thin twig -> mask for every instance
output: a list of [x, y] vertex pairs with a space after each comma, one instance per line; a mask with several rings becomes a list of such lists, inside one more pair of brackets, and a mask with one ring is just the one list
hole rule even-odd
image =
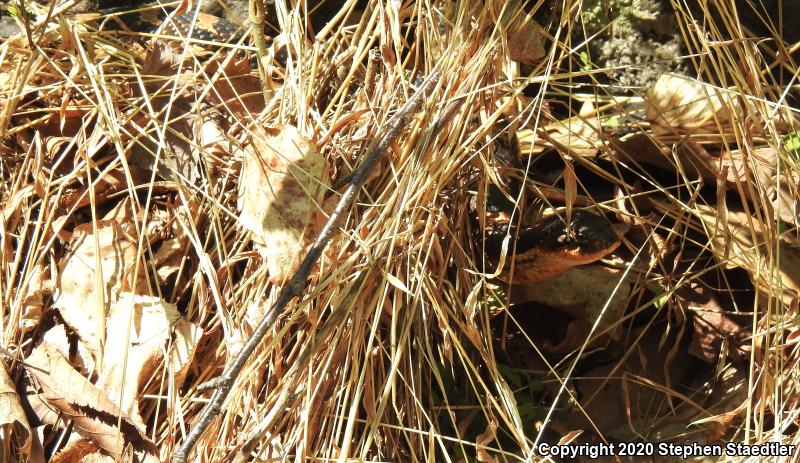
[[258, 60], [258, 69], [261, 82], [263, 96], [265, 104], [268, 104], [270, 99], [269, 90], [270, 86], [267, 85], [267, 77], [268, 73], [267, 68], [269, 64], [267, 56], [266, 36], [264, 31], [265, 23], [265, 6], [263, 1], [259, 0], [249, 0], [248, 5], [248, 19], [250, 23], [251, 32], [255, 40], [255, 43], [258, 50], [257, 54]]
[[441, 76], [438, 72], [430, 75], [425, 83], [396, 114], [389, 127], [375, 148], [353, 172], [350, 184], [343, 194], [336, 207], [295, 274], [281, 292], [277, 299], [238, 354], [217, 381], [218, 386], [196, 423], [172, 458], [172, 463], [185, 463], [188, 455], [214, 419], [218, 414], [236, 379], [247, 361], [273, 325], [275, 320], [293, 298], [302, 294], [311, 271], [351, 206], [359, 190], [378, 161], [404, 129], [410, 119], [421, 107], [425, 95], [430, 93]]

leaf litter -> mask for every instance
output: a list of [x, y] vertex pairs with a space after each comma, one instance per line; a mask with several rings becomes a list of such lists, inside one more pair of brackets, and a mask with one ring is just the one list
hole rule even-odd
[[[560, 34], [553, 17], [517, 2], [383, 3], [346, 2], [329, 24], [309, 31], [301, 6], [276, 11], [280, 34], [257, 67], [249, 42], [186, 47], [178, 37], [137, 38], [34, 6], [36, 48], [23, 31], [0, 44], [0, 171], [2, 175], [0, 233], [4, 371], [2, 399], [15, 456], [62, 461], [168, 459], [208, 398], [198, 387], [221, 372], [290, 276], [338, 198], [340, 188], [423, 75], [438, 68], [443, 80], [367, 182], [309, 282], [308, 292], [281, 315], [198, 448], [198, 461], [288, 458], [521, 461], [535, 442], [593, 442], [610, 439], [721, 442], [747, 434], [753, 442], [798, 442], [784, 426], [797, 405], [796, 380], [798, 161], [786, 143], [798, 124], [779, 86], [756, 85], [769, 79], [770, 41], [758, 42], [758, 57], [740, 41], [721, 36], [696, 65], [699, 78], [665, 74], [647, 91], [618, 89]], [[522, 227], [543, 215], [585, 208], [630, 226], [609, 258], [531, 288], [510, 288], [490, 276], [471, 205], [485, 200], [476, 185], [489, 183], [508, 190], [512, 178], [524, 186], [512, 198]], [[520, 143], [514, 160], [500, 154], [496, 140], [511, 133]], [[684, 30], [688, 50], [697, 44], [703, 30]], [[730, 82], [711, 65], [732, 69]], [[715, 1], [723, 16], [732, 6]]]

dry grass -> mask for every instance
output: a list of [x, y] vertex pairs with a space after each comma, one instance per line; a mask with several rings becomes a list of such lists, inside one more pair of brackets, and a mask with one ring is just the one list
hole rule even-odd
[[[508, 57], [524, 15], [513, 2], [372, 2], [365, 12], [349, 0], [312, 43], [297, 11], [277, 9], [284, 49], [266, 49], [263, 84], [242, 54], [256, 52], [247, 42], [198, 50], [163, 39], [160, 55], [135, 44], [130, 36], [76, 23], [58, 11], [0, 46], [0, 199], [0, 280], [3, 362], [23, 402], [43, 386], [25, 362], [53, 326], [67, 325], [65, 358], [92, 384], [103, 375], [102, 354], [122, 340], [104, 336], [113, 284], [97, 271], [83, 302], [99, 337], [94, 366], [76, 358], [83, 335], [68, 320], [74, 306], [54, 308], [79, 226], [100, 250], [100, 231], [109, 221], [121, 223], [126, 249], [118, 285], [174, 305], [193, 331], [184, 363], [170, 361], [179, 350], [174, 333], [166, 338], [135, 392], [146, 436], [167, 459], [208, 400], [198, 386], [220, 374], [280, 290], [239, 220], [237, 201], [243, 149], [259, 128], [292, 125], [317, 145], [331, 182], [315, 209], [323, 216], [342, 191], [336, 188], [380, 136], [397, 108], [413, 93], [415, 78], [437, 70], [443, 74], [438, 87], [366, 184], [302, 297], [290, 304], [238, 380], [222, 412], [196, 449], [195, 461], [523, 461], [537, 442], [574, 439], [577, 429], [594, 440], [799, 442], [797, 428], [798, 236], [798, 166], [797, 87], [796, 44], [784, 43], [775, 23], [764, 41], [742, 26], [730, 2], [712, 1], [704, 11], [671, 2], [695, 76], [667, 89], [623, 91], [602, 78], [609, 71], [586, 63], [583, 44], [574, 42], [580, 2], [567, 2], [544, 33], [544, 57], [525, 71]], [[620, 249], [605, 262], [625, 297], [588, 316], [582, 336], [556, 355], [528, 330], [550, 322], [509, 308], [510, 290], [497, 282], [475, 235], [470, 202], [483, 199], [485, 185], [526, 171], [551, 175], [529, 178], [517, 212], [526, 218], [544, 205], [585, 207], [631, 225]], [[523, 169], [511, 169], [496, 156], [494, 140], [512, 132], [520, 139]], [[20, 450], [27, 423], [3, 429], [3, 461], [37, 461]], [[42, 427], [50, 449], [75, 437], [76, 430], [65, 415]], [[501, 360], [512, 332], [531, 363], [524, 367]], [[180, 250], [167, 263], [156, 258], [163, 242], [176, 243]], [[618, 428], [606, 428], [608, 414], [625, 415]], [[104, 253], [98, 251], [88, 268], [100, 268]], [[380, 50], [380, 61], [367, 65], [372, 49]], [[709, 321], [703, 310], [725, 315]], [[597, 409], [598, 401], [617, 409]]]

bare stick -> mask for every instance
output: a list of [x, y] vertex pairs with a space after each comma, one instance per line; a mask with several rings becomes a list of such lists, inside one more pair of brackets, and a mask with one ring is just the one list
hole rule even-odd
[[270, 99], [267, 83], [267, 65], [268, 67], [266, 39], [264, 30], [265, 24], [265, 6], [263, 0], [249, 0], [248, 5], [248, 18], [250, 23], [250, 27], [257, 47], [258, 67], [260, 78], [262, 85], [262, 91], [265, 104], [268, 104]]
[[293, 298], [302, 294], [311, 271], [351, 206], [359, 190], [378, 161], [404, 129], [410, 119], [421, 107], [425, 94], [429, 94], [441, 76], [439, 72], [429, 75], [427, 80], [397, 113], [377, 145], [354, 171], [349, 184], [333, 212], [290, 281], [282, 290], [273, 306], [264, 316], [252, 335], [228, 367], [216, 381], [217, 388], [210, 401], [204, 409], [199, 419], [172, 458], [172, 463], [185, 463], [187, 457], [196, 443], [202, 436], [212, 421], [218, 414], [236, 379], [247, 361], [273, 325], [277, 317]]

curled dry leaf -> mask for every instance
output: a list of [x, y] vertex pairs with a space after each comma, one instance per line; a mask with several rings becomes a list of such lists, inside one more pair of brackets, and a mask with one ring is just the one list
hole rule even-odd
[[726, 355], [733, 360], [740, 363], [747, 360], [746, 350], [742, 349], [748, 345], [745, 340], [746, 335], [743, 329], [726, 314], [719, 310], [709, 310], [705, 308], [697, 307], [693, 308], [694, 316], [694, 331], [689, 353], [698, 358], [712, 364], [717, 362], [724, 340], [728, 340]]
[[327, 178], [325, 161], [314, 143], [301, 135], [297, 129], [291, 126], [283, 126], [270, 130], [255, 130], [251, 143], [242, 150], [242, 171], [239, 181], [239, 192], [238, 205], [242, 225], [253, 233], [253, 240], [260, 253], [267, 263], [271, 282], [280, 284], [293, 274], [303, 256], [310, 238], [316, 234], [318, 227], [316, 218], [329, 182]]
[[648, 89], [645, 96], [646, 110], [646, 118], [656, 124], [656, 129], [667, 127], [670, 134], [679, 128], [690, 132], [709, 124], [714, 125], [730, 121], [735, 104], [724, 91], [685, 76], [667, 73], [661, 76], [652, 87]]
[[[635, 161], [649, 164], [670, 171], [680, 170], [685, 172], [691, 178], [700, 177], [709, 184], [722, 181], [729, 191], [740, 191], [739, 185], [753, 183], [762, 189], [765, 197], [770, 198], [777, 217], [789, 223], [799, 224], [797, 212], [800, 208], [800, 177], [790, 169], [783, 168], [778, 177], [778, 157], [775, 149], [768, 146], [751, 149], [747, 155], [741, 149], [723, 152], [719, 155], [710, 152], [697, 143], [683, 141], [675, 145], [674, 149], [646, 134], [635, 134], [613, 144], [617, 153]], [[752, 189], [744, 187], [740, 190], [746, 195], [750, 195]], [[749, 198], [757, 203], [762, 198]]]
[[594, 106], [590, 101], [586, 101], [581, 108], [579, 115], [562, 120], [558, 120], [551, 123], [535, 132], [530, 129], [523, 129], [516, 132], [521, 153], [541, 154], [545, 147], [553, 146], [559, 150], [577, 156], [588, 157], [597, 155], [600, 149], [604, 144], [600, 133], [601, 122]]
[[22, 406], [14, 383], [9, 375], [4, 362], [0, 361], [0, 428], [4, 430], [4, 437], [10, 441], [16, 441], [21, 443], [19, 449], [22, 454], [29, 458], [31, 457], [32, 434], [31, 429]]
[[182, 385], [185, 379], [190, 365], [194, 359], [197, 348], [204, 331], [200, 326], [181, 318], [174, 326], [174, 334], [171, 344], [167, 350], [169, 354], [169, 374], [173, 376], [176, 385]]
[[27, 185], [13, 192], [8, 192], [6, 198], [5, 202], [0, 209], [0, 224], [7, 229], [14, 229], [17, 225], [24, 211], [23, 206], [27, 206], [35, 194], [35, 190], [33, 185]]
[[[512, 21], [507, 30], [507, 36], [509, 56], [512, 60], [525, 64], [534, 65], [542, 59], [545, 55], [545, 50], [542, 38], [542, 29], [529, 13], [520, 7], [519, 9], [515, 8], [508, 8], [509, 12], [513, 14]], [[525, 2], [513, 2], [520, 4]]]
[[679, 383], [689, 369], [689, 357], [685, 350], [675, 348], [680, 342], [680, 330], [672, 330], [661, 327], [638, 328], [631, 333], [629, 339], [636, 341], [632, 355], [627, 355], [619, 362], [604, 364], [588, 371], [574, 382], [582, 408], [573, 412], [568, 419], [568, 424], [573, 427], [602, 429], [605, 435], [617, 439], [631, 440], [637, 428], [642, 429], [653, 423], [653, 404], [662, 404], [664, 411], [670, 410], [665, 401], [670, 397], [670, 388]]
[[692, 283], [689, 288], [683, 287], [676, 292], [676, 300], [682, 308], [689, 311], [692, 315], [693, 335], [688, 349], [688, 353], [710, 364], [717, 364], [724, 340], [728, 350], [724, 353], [727, 357], [737, 362], [746, 362], [746, 352], [750, 343], [745, 339], [751, 336], [749, 332], [734, 321], [731, 315], [722, 308], [712, 292], [700, 284]]
[[[107, 316], [109, 304], [118, 301], [123, 292], [146, 293], [145, 266], [141, 263], [135, 282], [134, 277], [137, 260], [137, 243], [123, 231], [121, 224], [115, 221], [105, 221], [101, 220], [96, 222], [97, 232], [95, 236], [92, 223], [76, 226], [70, 245], [71, 250], [61, 262], [54, 298], [54, 307], [60, 311], [64, 319], [75, 331], [93, 353], [99, 353], [103, 331], [104, 319], [99, 318]], [[100, 266], [96, 267], [98, 261]]]
[[[213, 80], [214, 91], [210, 93], [211, 100], [214, 105], [224, 105], [230, 112], [238, 117], [256, 115], [264, 109], [265, 105], [264, 96], [260, 79], [252, 73], [251, 59], [245, 56], [240, 59], [221, 57], [210, 62], [206, 69], [206, 75], [213, 76], [219, 72], [219, 77]], [[273, 94], [273, 90], [268, 93]]]
[[[693, 422], [694, 425], [705, 424], [715, 424], [709, 431], [708, 435], [710, 439], [716, 439], [721, 443], [720, 433], [729, 436], [726, 432], [732, 427], [736, 427], [741, 415], [748, 405], [748, 398], [752, 391], [748, 391], [748, 374], [746, 368], [727, 368], [717, 374], [717, 378], [713, 382], [713, 388], [705, 402], [707, 411], [711, 416], [699, 418]], [[709, 386], [708, 381], [699, 375], [689, 387], [695, 390], [700, 390]]]
[[[171, 180], [174, 173], [193, 183], [200, 177], [200, 162], [202, 153], [192, 141], [207, 117], [198, 113], [194, 105], [196, 86], [194, 74], [187, 72], [179, 73], [181, 57], [172, 42], [156, 40], [149, 47], [143, 63], [143, 74], [162, 76], [168, 81], [157, 79], [145, 85], [146, 97], [149, 101], [149, 106], [158, 111], [169, 105], [170, 122], [163, 134], [163, 139], [158, 139], [160, 130], [152, 131], [153, 115], [143, 114], [132, 121], [140, 127], [134, 130], [144, 133], [148, 132], [148, 136], [142, 137], [132, 148], [131, 163], [143, 169], [150, 170], [156, 158], [156, 154], [160, 152], [157, 172], [161, 178]], [[172, 85], [176, 79], [176, 86]]]
[[52, 280], [50, 274], [50, 268], [40, 262], [32, 267], [30, 274], [26, 279], [28, 283], [21, 288], [24, 292], [22, 299], [23, 310], [20, 318], [19, 325], [23, 332], [35, 327], [41, 319], [46, 298], [52, 294], [54, 289]]
[[[169, 76], [173, 76], [179, 68], [180, 62], [180, 54], [170, 42], [155, 40], [149, 44], [142, 65], [142, 74], [146, 75]], [[160, 82], [157, 87], [163, 86], [163, 82]]]
[[81, 342], [77, 342], [73, 335], [71, 340], [64, 325], [59, 323], [48, 330], [43, 337], [43, 341], [49, 345], [51, 349], [58, 352], [70, 361], [71, 366], [87, 377], [96, 371], [96, 363], [92, 353], [88, 349], [85, 343]]
[[145, 427], [139, 412], [139, 397], [145, 384], [159, 365], [163, 363], [167, 343], [174, 333], [176, 346], [178, 351], [175, 364], [170, 365], [181, 370], [191, 359], [200, 330], [181, 317], [175, 306], [155, 297], [125, 293], [115, 302], [111, 304], [107, 325], [106, 343], [101, 374], [97, 384], [120, 408], [124, 414], [140, 427]]
[[174, 238], [163, 242], [153, 256], [153, 260], [160, 283], [164, 284], [168, 279], [177, 274], [180, 270], [183, 262], [187, 255], [188, 239], [184, 238]]
[[[740, 267], [748, 272], [754, 285], [758, 287], [761, 297], [782, 297], [785, 304], [790, 305], [792, 300], [800, 296], [800, 249], [776, 237], [771, 237], [768, 229], [757, 217], [741, 212], [728, 210], [726, 216], [727, 220], [723, 220], [711, 206], [695, 205], [695, 212], [702, 221], [706, 231], [709, 235], [711, 248], [714, 254], [726, 268]], [[775, 256], [774, 262], [769, 262], [770, 256]]]
[[[746, 185], [750, 177], [747, 172], [751, 172], [757, 186], [765, 198], [768, 198], [775, 210], [775, 219], [779, 218], [790, 224], [800, 225], [800, 218], [797, 213], [800, 209], [800, 175], [796, 169], [787, 168], [786, 162], [780, 159], [777, 151], [772, 147], [753, 148], [746, 156], [742, 150], [736, 150], [729, 153], [724, 153], [725, 158], [731, 161], [723, 163], [726, 166], [730, 165], [726, 178], [728, 189], [736, 191], [738, 187], [736, 180], [738, 176], [740, 184]], [[751, 188], [744, 187], [743, 189], [747, 195], [751, 192]], [[762, 198], [749, 198], [754, 202], [759, 202]], [[747, 161], [749, 169], [744, 168]]]
[[483, 463], [493, 463], [497, 461], [486, 449], [496, 438], [496, 431], [498, 427], [498, 422], [495, 416], [490, 412], [489, 416], [490, 420], [484, 432], [477, 436], [475, 441], [476, 449], [476, 461]]
[[114, 463], [115, 461], [111, 456], [100, 453], [101, 448], [89, 439], [84, 438], [68, 442], [65, 447], [52, 457], [49, 463]]
[[45, 342], [36, 348], [26, 360], [27, 370], [42, 392], [33, 396], [32, 404], [39, 419], [46, 423], [55, 424], [57, 418], [53, 412], [58, 411], [71, 419], [78, 433], [94, 442], [115, 458], [120, 459], [127, 444], [131, 444], [140, 457], [140, 461], [151, 463], [158, 462], [156, 448], [144, 434], [106, 395], [71, 366], [63, 356]]

